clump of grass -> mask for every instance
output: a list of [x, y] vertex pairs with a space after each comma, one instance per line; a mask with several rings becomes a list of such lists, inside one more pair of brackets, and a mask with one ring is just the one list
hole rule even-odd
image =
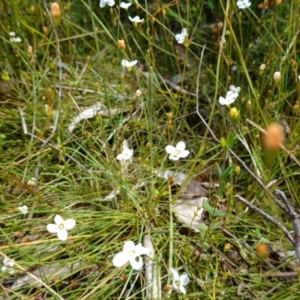
[[[70, 3], [49, 4], [44, 1], [39, 6], [26, 1], [12, 1], [2, 8], [1, 44], [0, 121], [1, 212], [0, 255], [14, 260], [13, 272], [0, 272], [3, 299], [31, 298], [64, 299], [135, 299], [183, 297], [174, 287], [169, 269], [174, 267], [180, 275], [186, 272], [190, 282], [184, 286], [189, 299], [230, 299], [238, 296], [243, 299], [297, 299], [299, 263], [294, 252], [298, 248], [296, 214], [289, 214], [285, 208], [294, 213], [299, 208], [298, 167], [297, 155], [299, 139], [298, 14], [296, 4], [277, 1], [253, 2], [249, 8], [239, 9], [235, 2], [195, 1], [134, 1], [128, 9], [121, 9], [119, 3], [99, 9], [99, 3], [77, 0]], [[175, 204], [185, 191], [199, 197], [187, 189], [192, 178], [206, 186], [208, 199], [197, 211], [205, 210], [199, 232], [185, 226], [174, 215]], [[121, 251], [125, 240], [143, 244], [145, 237], [152, 246], [152, 255], [143, 257], [147, 268], [136, 272], [128, 264], [120, 268], [113, 266], [113, 257]], [[69, 231], [67, 241], [61, 241], [46, 229], [56, 215], [76, 220], [76, 226]], [[275, 122], [282, 134], [272, 155], [265, 152], [262, 144], [265, 140], [262, 129]], [[174, 145], [183, 140], [190, 155], [183, 155], [175, 162], [169, 159], [166, 145]], [[173, 176], [164, 179], [157, 175], [167, 170], [187, 175], [181, 187], [175, 187]], [[121, 66], [121, 60], [138, 61], [129, 68]], [[128, 19], [137, 16], [145, 20], [134, 24]], [[21, 209], [26, 204], [29, 213], [23, 215]], [[280, 78], [274, 79], [274, 72], [280, 72]]]

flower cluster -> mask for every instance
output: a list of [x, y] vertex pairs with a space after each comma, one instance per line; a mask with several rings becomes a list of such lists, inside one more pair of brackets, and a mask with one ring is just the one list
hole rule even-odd
[[233, 103], [239, 95], [240, 91], [241, 91], [240, 87], [236, 87], [233, 85], [232, 84], [229, 88], [229, 91], [227, 91], [225, 98], [221, 96], [219, 98], [219, 103], [222, 105], [229, 105]]

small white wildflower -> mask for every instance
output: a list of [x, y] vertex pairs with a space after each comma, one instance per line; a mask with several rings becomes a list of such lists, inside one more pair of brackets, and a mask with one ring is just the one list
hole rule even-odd
[[68, 233], [67, 230], [69, 230], [75, 227], [76, 223], [77, 222], [73, 219], [69, 219], [65, 220], [59, 215], [56, 215], [54, 219], [55, 224], [48, 224], [47, 226], [47, 230], [51, 233], [56, 233], [59, 239], [63, 241], [66, 241], [68, 237]]
[[186, 273], [183, 274], [179, 276], [179, 275], [176, 269], [172, 268], [170, 268], [169, 271], [171, 272], [172, 278], [172, 284], [171, 289], [176, 290], [174, 291], [180, 292], [184, 294], [186, 294], [186, 291], [185, 286], [189, 283], [189, 279]]
[[120, 7], [124, 9], [128, 9], [132, 4], [131, 2], [125, 3], [127, 2], [121, 2], [120, 5]]
[[298, 80], [300, 83], [300, 75], [298, 75]]
[[188, 156], [190, 152], [191, 151], [185, 150], [186, 144], [182, 141], [181, 141], [177, 143], [176, 147], [175, 147], [171, 145], [167, 145], [166, 147], [166, 151], [169, 155], [170, 153], [169, 159], [172, 160], [176, 160], [174, 161], [181, 159], [179, 158], [184, 158]]
[[22, 205], [24, 206], [18, 207], [18, 209], [22, 214], [26, 215], [28, 212], [28, 207], [26, 205]]
[[225, 98], [221, 96], [219, 98], [219, 103], [222, 105], [229, 105], [233, 103], [239, 95], [240, 90], [241, 91], [240, 87], [236, 87], [233, 85], [232, 85], [229, 87], [229, 91], [227, 91], [226, 96]]
[[248, 1], [250, 0], [238, 0], [237, 3], [238, 8], [241, 9], [245, 9], [251, 6], [251, 2]]
[[176, 38], [177, 43], [182, 44], [183, 44], [185, 40], [188, 36], [187, 29], [185, 28], [183, 28], [181, 33], [175, 35], [175, 40]]
[[106, 4], [111, 7], [114, 5], [115, 5], [115, 1], [113, 0], [100, 0], [99, 6], [101, 7], [99, 8], [103, 8], [107, 5]]
[[136, 65], [138, 61], [137, 60], [131, 61], [125, 60], [125, 59], [121, 61], [121, 65], [124, 67], [130, 68], [135, 65]]
[[129, 149], [128, 144], [126, 139], [125, 139], [122, 144], [122, 151], [121, 153], [117, 155], [116, 159], [122, 161], [131, 161], [132, 159], [133, 153], [133, 149]]
[[124, 266], [129, 261], [131, 265], [134, 270], [141, 270], [143, 266], [143, 260], [141, 256], [144, 255], [149, 254], [150, 250], [144, 247], [143, 247], [141, 243], [136, 245], [131, 241], [126, 241], [123, 247], [123, 251], [120, 252], [115, 255], [112, 261], [114, 266], [116, 267], [120, 267]]
[[9, 274], [13, 275], [15, 271], [13, 267], [14, 267], [14, 260], [8, 259], [10, 258], [5, 257], [3, 260], [3, 265], [1, 269], [2, 272], [6, 272], [6, 270]]
[[144, 17], [142, 20], [139, 16], [134, 16], [136, 17], [132, 18], [129, 16], [130, 21], [136, 24], [139, 23], [143, 22], [144, 21]]

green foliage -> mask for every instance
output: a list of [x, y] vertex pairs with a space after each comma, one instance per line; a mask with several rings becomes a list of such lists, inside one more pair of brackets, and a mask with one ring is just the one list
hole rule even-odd
[[[168, 268], [173, 267], [189, 274], [186, 297], [192, 299], [233, 299], [238, 296], [242, 299], [299, 299], [299, 284], [297, 280], [265, 275], [295, 271], [295, 259], [285, 255], [293, 247], [278, 228], [236, 200], [233, 195], [238, 194], [273, 216], [292, 231], [289, 220], [244, 167], [248, 167], [272, 194], [276, 187], [284, 191], [295, 208], [300, 210], [299, 165], [297, 160], [299, 149], [299, 13], [297, 1], [254, 1], [249, 9], [239, 10], [235, 1], [192, 0], [135, 1], [127, 11], [117, 5], [100, 9], [98, 1], [60, 1], [61, 15], [54, 23], [50, 17], [50, 2], [13, 0], [0, 3], [1, 20], [0, 37], [0, 201], [2, 208], [0, 215], [0, 254], [14, 259], [18, 265], [14, 276], [0, 271], [2, 295], [8, 299], [28, 298], [69, 299], [147, 299], [145, 272], [133, 272], [129, 265], [119, 269], [112, 265], [113, 256], [122, 250], [124, 241], [129, 240], [139, 244], [147, 233], [154, 245], [156, 274], [161, 283], [161, 300], [170, 296], [165, 286], [170, 283]], [[172, 214], [172, 205], [181, 195], [181, 189], [173, 190], [172, 179], [164, 180], [156, 175], [163, 170], [182, 172], [210, 187], [208, 193], [209, 202], [203, 202], [203, 222], [197, 225], [201, 233], [185, 230]], [[284, 126], [286, 151], [280, 150], [267, 159], [261, 142], [262, 130], [269, 122], [278, 122]], [[67, 243], [59, 241], [45, 229], [56, 214], [76, 220], [76, 227], [70, 231]], [[220, 105], [218, 98], [225, 95], [231, 85], [239, 86], [242, 90], [231, 107], [236, 107], [240, 116], [233, 123], [229, 116], [229, 107]], [[189, 156], [176, 162], [169, 160], [164, 147], [185, 141]], [[124, 138], [134, 152], [132, 160], [126, 168], [115, 158], [121, 152]], [[74, 130], [70, 132], [70, 124], [83, 111], [99, 102], [102, 107], [90, 118], [83, 118], [76, 122]], [[34, 282], [14, 289], [11, 284], [30, 272], [43, 283]], [[270, 257], [262, 261], [256, 254], [255, 246], [262, 242], [270, 246]], [[183, 44], [178, 44], [174, 37], [186, 27], [189, 35]], [[57, 263], [66, 268], [62, 273], [52, 275], [48, 272]], [[121, 66], [122, 59], [139, 61], [129, 70]], [[136, 26], [127, 18], [137, 15], [145, 20]], [[25, 204], [30, 210], [23, 216], [17, 208]], [[282, 73], [279, 81], [272, 80], [275, 71]], [[12, 30], [21, 42], [12, 41]], [[33, 177], [37, 184], [29, 184]], [[242, 164], [231, 153], [236, 153]], [[269, 7], [260, 7], [267, 2]]]

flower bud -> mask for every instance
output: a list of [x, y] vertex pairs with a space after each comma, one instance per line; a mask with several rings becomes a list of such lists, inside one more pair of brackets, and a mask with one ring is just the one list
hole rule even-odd
[[275, 151], [280, 149], [280, 145], [284, 142], [284, 132], [283, 128], [280, 124], [276, 123], [270, 123], [266, 129], [266, 133], [264, 135], [262, 140], [264, 148], [267, 150], [271, 151]]
[[239, 115], [239, 111], [236, 109], [238, 108], [232, 107], [229, 112], [229, 114], [230, 120], [234, 122], [238, 119]]
[[53, 18], [57, 18], [60, 17], [61, 13], [60, 7], [58, 3], [57, 2], [53, 2], [51, 5], [51, 8], [50, 13]]
[[123, 50], [126, 48], [125, 41], [123, 40], [118, 40], [118, 47]]
[[280, 80], [281, 74], [280, 72], [276, 71], [273, 76], [273, 79], [277, 82]]

